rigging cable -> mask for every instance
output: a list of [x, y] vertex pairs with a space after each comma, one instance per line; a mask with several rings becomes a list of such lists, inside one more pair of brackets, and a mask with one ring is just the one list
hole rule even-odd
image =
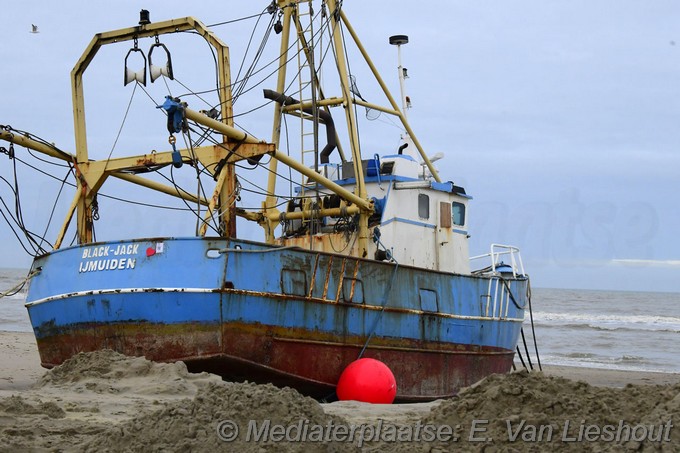
[[[15, 155], [13, 143], [11, 143], [7, 153], [12, 161], [13, 179], [13, 185], [3, 177], [0, 177], [11, 189], [14, 195], [14, 215], [11, 214], [10, 209], [1, 198], [0, 198], [8, 213], [14, 222], [19, 228], [24, 235], [30, 247], [34, 252], [33, 256], [47, 252], [41, 245], [44, 242], [51, 246], [50, 242], [29, 230], [26, 226], [24, 221], [23, 216], [17, 170], [17, 159]], [[8, 222], [9, 226], [13, 229], [12, 225]], [[2, 215], [7, 220], [6, 216]], [[41, 240], [39, 244], [38, 239]]]
[[[255, 88], [261, 84], [265, 80], [277, 71], [278, 69], [270, 74], [264, 79], [252, 87], [245, 90], [245, 85], [250, 78], [255, 74], [260, 72], [273, 63], [280, 59], [277, 58], [262, 68], [256, 71], [247, 73], [244, 77], [240, 83], [240, 90], [239, 96]], [[209, 129], [203, 127], [199, 124], [195, 124], [196, 127], [204, 132], [205, 139], [217, 145], [222, 145], [218, 142], [212, 137], [208, 136]], [[292, 183], [294, 182], [292, 178], [292, 171], [289, 167], [289, 177], [287, 178], [282, 175], [278, 173], [274, 172], [277, 176], [289, 181], [290, 187], [290, 193], [292, 196]], [[253, 109], [247, 112], [244, 112], [233, 116], [235, 117], [245, 115], [254, 111], [258, 109], [262, 108], [271, 103], [270, 101]], [[330, 21], [326, 20], [324, 25], [315, 35], [323, 33], [327, 30], [330, 30]], [[323, 53], [322, 62], [328, 54], [328, 52], [332, 46], [331, 47], [330, 42], [326, 49]], [[265, 168], [269, 171], [272, 172], [268, 167], [261, 162], [260, 162], [255, 166], [259, 166]], [[287, 63], [296, 57], [297, 54], [295, 54], [285, 63]], [[288, 153], [289, 154], [290, 145], [288, 141], [289, 138], [287, 133]], [[254, 61], [250, 67], [253, 68], [256, 66], [257, 61]], [[236, 164], [239, 168], [243, 168], [250, 169], [241, 165]], [[284, 115], [284, 120], [286, 127], [287, 132], [287, 121]], [[288, 89], [294, 83], [294, 79], [288, 86]], [[292, 43], [289, 50], [296, 44]], [[263, 39], [263, 43], [267, 42]], [[234, 100], [237, 96], [233, 96]], [[260, 186], [259, 189], [264, 190]], [[259, 187], [256, 184], [255, 187]]]
[[[0, 125], [0, 129], [4, 130], [10, 133], [15, 133], [23, 136], [27, 138], [38, 142], [50, 148], [57, 153], [61, 155], [63, 160], [67, 161], [71, 161], [72, 157], [70, 154], [60, 149], [53, 144], [42, 138], [34, 134], [21, 130], [14, 128], [9, 125]], [[63, 165], [52, 162], [36, 157], [39, 160], [49, 163], [53, 165], [61, 166]], [[29, 153], [31, 152], [29, 149]]]
[[[357, 151], [359, 156], [361, 156], [361, 135], [359, 132], [359, 117], [357, 105], [354, 101], [353, 103], [354, 113], [354, 117], [348, 116], [348, 122], [355, 121], [356, 135], [358, 150]], [[344, 27], [340, 26], [340, 30], [343, 46], [343, 51], [345, 56], [345, 60], [347, 64], [348, 78], [353, 77], [350, 63], [350, 59], [347, 50], [347, 45], [345, 37]], [[343, 5], [341, 1], [337, 6], [338, 14]], [[353, 95], [350, 84], [348, 88], [350, 92], [346, 94], [348, 96]], [[360, 193], [365, 192], [365, 187], [359, 187]], [[341, 24], [338, 20], [337, 25]], [[350, 130], [352, 129], [350, 125]]]
[[269, 13], [269, 6], [266, 10], [261, 13], [236, 19], [221, 22], [213, 24], [207, 25], [208, 28], [212, 28], [223, 25], [228, 24], [230, 24], [257, 17], [259, 18], [261, 16]]
[[[183, 189], [177, 184], [175, 183], [174, 176], [174, 166], [170, 166], [170, 177], [168, 177], [162, 173], [158, 172], [156, 173], [164, 178], [172, 184], [178, 194], [178, 198], [180, 198], [187, 207], [190, 212], [194, 215], [200, 220], [203, 220], [189, 204], [187, 200], [181, 196], [181, 192], [182, 193], [193, 196], [191, 193]], [[219, 230], [215, 229], [213, 225], [207, 224], [213, 230], [219, 235]]]
[[253, 59], [245, 73], [245, 74], [241, 80], [240, 76], [247, 57], [256, 31], [261, 18], [259, 17], [252, 31], [242, 60], [237, 73], [236, 79], [241, 81], [235, 88], [235, 93], [232, 93], [232, 104], [235, 103], [249, 79], [253, 70], [254, 70], [262, 55], [270, 36], [274, 22], [275, 14], [273, 14], [268, 25]]
[[60, 197], [64, 187], [66, 185], [68, 177], [73, 174], [73, 169], [74, 168], [70, 167], [62, 181], [50, 214], [47, 224], [43, 233], [42, 239], [44, 242], [44, 238], [47, 234], [49, 227], [51, 223]]
[[[299, 52], [300, 51], [294, 53], [287, 61], [277, 67], [258, 82], [248, 89], [242, 88], [237, 95], [240, 96], [258, 87], [276, 73], [278, 73], [281, 68], [289, 63], [296, 58]], [[270, 66], [279, 62], [280, 56], [272, 60], [261, 68], [250, 73], [247, 78], [235, 82], [231, 84], [232, 89], [237, 84], [243, 84], [253, 76], [260, 73]], [[285, 52], [289, 53], [297, 43], [294, 41]], [[315, 36], [324, 31], [322, 27], [319, 31], [315, 32]], [[293, 84], [294, 80], [288, 85], [287, 90]], [[236, 97], [232, 95], [232, 104], [236, 98]], [[221, 103], [212, 107], [216, 108], [221, 105]], [[274, 101], [269, 101], [268, 104]], [[198, 92], [201, 94], [204, 92]], [[298, 70], [298, 75], [300, 71]]]
[[[110, 195], [108, 195], [102, 192], [98, 192], [98, 196], [99, 195], [106, 198], [125, 203], [141, 206], [149, 207], [153, 208], [170, 210], [187, 211], [187, 208], [168, 206], [159, 205], [147, 203], [139, 201], [131, 200]], [[30, 168], [46, 176], [61, 182], [59, 178], [36, 167], [24, 161], [17, 157], [15, 157], [16, 160]], [[66, 181], [65, 184], [75, 189], [78, 186], [76, 184]]]
[[[0, 200], [5, 207], [7, 214], [0, 209], [0, 213], [27, 254], [34, 257], [41, 253], [45, 253], [48, 251], [41, 245], [44, 243], [50, 247], [54, 247], [45, 237], [44, 233], [42, 237], [28, 230], [23, 223], [23, 216], [20, 215], [15, 218], [11, 213], [9, 208], [0, 196]], [[97, 194], [107, 198], [121, 202], [126, 203], [160, 209], [183, 211], [191, 210], [186, 208], [158, 205], [112, 196], [101, 192]], [[61, 193], [65, 185], [76, 188], [75, 184], [66, 180], [72, 170], [69, 166], [69, 171], [63, 180], [35, 166], [30, 164], [15, 156], [15, 160], [34, 170], [60, 182], [61, 186], [59, 193]], [[59, 194], [53, 206], [45, 233], [49, 227], [59, 198]], [[28, 239], [27, 243], [22, 241], [13, 224], [14, 223]], [[4, 178], [0, 177], [11, 189], [16, 198], [19, 196], [11, 183]], [[51, 162], [40, 159], [42, 161], [52, 164]], [[22, 206], [19, 200], [19, 206]]]
[[[32, 253], [26, 246], [21, 239], [21, 238], [16, 231], [10, 222], [6, 215], [4, 211], [0, 208], [0, 214], [4, 218], [6, 222], [9, 226], [13, 234], [14, 234], [18, 241], [21, 246], [27, 254], [34, 257], [37, 255], [34, 250]], [[4, 205], [4, 202], [0, 196], [0, 200]], [[8, 213], [11, 218], [11, 214]]]
[[[218, 71], [219, 66], [217, 63], [217, 57], [215, 54], [215, 50], [206, 37], [194, 30], [190, 31], [186, 31], [185, 33], [192, 33], [198, 35], [204, 39], [208, 46], [212, 55], [215, 67], [215, 89], [195, 93], [193, 92], [189, 93], [194, 95], [207, 93], [215, 91], [216, 92], [220, 92], [220, 85], [219, 81], [220, 79]], [[255, 26], [256, 28], [260, 17], [266, 14], [268, 14], [271, 7], [270, 4], [263, 12], [249, 16], [217, 23], [206, 26], [209, 28], [216, 27], [222, 25], [230, 24], [257, 17], [258, 20]], [[208, 105], [214, 108], [210, 103], [199, 97], [204, 102]], [[231, 83], [230, 89], [234, 87], [234, 83]], [[188, 89], [185, 85], [180, 82], [181, 85]]]
[[[218, 64], [214, 49], [212, 45], [205, 36], [195, 31], [186, 31], [185, 33], [195, 34], [203, 38], [208, 45], [209, 48], [213, 57], [215, 70], [215, 82], [216, 88], [214, 89], [196, 92], [191, 91], [190, 89], [180, 82], [183, 87], [188, 90], [190, 95], [195, 95], [213, 109], [222, 105], [223, 100], [214, 105], [196, 95], [214, 92], [219, 92], [220, 88], [219, 81]], [[233, 92], [237, 85], [245, 84], [250, 76], [255, 75], [252, 72], [247, 78], [245, 75], [243, 80], [239, 80], [240, 72], [245, 62], [245, 58], [247, 57], [247, 51], [245, 52], [236, 81], [231, 83], [229, 87], [232, 92], [232, 97], [224, 102], [230, 101], [233, 105], [235, 103], [238, 97], [242, 92], [234, 96]], [[259, 17], [265, 14], [267, 14], [270, 7], [267, 7], [264, 12], [247, 18], [258, 17], [258, 20], [253, 29], [248, 46], [249, 47], [259, 22]], [[251, 69], [259, 60], [260, 53], [255, 61], [251, 65]], [[237, 20], [220, 23], [219, 25], [238, 21], [244, 19], [237, 19]], [[261, 52], [264, 48], [263, 44], [267, 44], [265, 39], [258, 52]], [[267, 29], [271, 31], [271, 22]], [[264, 36], [268, 39], [269, 33]], [[267, 66], [275, 61], [275, 59], [267, 65]], [[180, 98], [187, 94], [184, 94], [180, 96]]]
[[206, 199], [201, 182], [200, 175], [200, 170], [198, 166], [197, 160], [193, 149], [193, 145], [189, 135], [189, 140], [187, 143], [188, 129], [186, 134], [182, 131], [182, 137], [184, 141], [186, 148], [190, 149], [191, 155], [194, 165], [192, 165], [196, 171], [197, 186], [196, 191], [197, 196], [196, 215], [197, 219], [196, 221], [195, 234], [198, 234], [199, 230], [199, 226], [202, 221], [201, 216], [201, 208], [200, 197], [202, 193]]
[[[107, 165], [113, 153], [121, 134], [123, 129], [133, 101], [137, 87], [140, 86], [139, 81], [135, 80], [135, 82], [124, 116], [115, 139], [108, 156], [107, 157]], [[106, 165], [104, 169], [106, 171]]]
[[[253, 170], [254, 168], [261, 167], [267, 171], [274, 174], [279, 177], [292, 183], [296, 182], [291, 178], [289, 178], [277, 172], [275, 172], [268, 168], [269, 167], [261, 162], [259, 162], [253, 167], [246, 167], [243, 165], [237, 163], [233, 164], [240, 168], [248, 170]], [[238, 153], [238, 151], [226, 148], [225, 144], [217, 141], [214, 137], [207, 137], [205, 138], [214, 145], [218, 146], [230, 152], [234, 155], [239, 157], [247, 161], [247, 157], [243, 155]], [[192, 126], [197, 124], [192, 122]]]

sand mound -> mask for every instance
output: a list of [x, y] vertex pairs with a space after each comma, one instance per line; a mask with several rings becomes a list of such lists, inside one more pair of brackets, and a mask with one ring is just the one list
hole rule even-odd
[[102, 350], [97, 352], [80, 353], [46, 373], [38, 383], [38, 387], [43, 389], [53, 387], [79, 392], [112, 393], [133, 393], [139, 395], [177, 395], [193, 396], [198, 388], [210, 382], [222, 382], [218, 376], [206, 373], [189, 373], [184, 362], [168, 363], [156, 363], [141, 357], [129, 357], [111, 350]]
[[193, 398], [199, 389], [213, 383], [222, 383], [221, 378], [207, 373], [193, 374], [188, 372], [184, 363], [155, 363], [140, 357], [128, 357], [109, 350], [79, 354], [44, 374], [32, 390], [0, 399], [0, 451], [83, 451], [82, 445], [92, 439], [94, 435], [109, 430], [112, 426], [153, 411], [175, 401]]
[[[139, 357], [126, 357], [110, 350], [78, 355], [46, 373], [32, 390], [0, 399], [0, 451], [145, 451], [158, 452], [193, 451], [286, 452], [331, 451], [410, 452], [437, 453], [455, 451], [513, 452], [574, 451], [612, 452], [627, 451], [676, 451], [680, 441], [680, 427], [668, 427], [680, 413], [680, 386], [630, 385], [624, 388], [593, 387], [583, 382], [525, 372], [492, 376], [463, 391], [456, 397], [413, 410], [407, 405], [389, 408], [358, 403], [341, 405], [346, 411], [339, 416], [326, 414], [323, 406], [293, 390], [249, 383], [228, 383], [213, 375], [189, 373], [183, 363], [168, 364], [154, 363]], [[317, 427], [336, 426], [349, 427], [369, 423], [378, 437], [365, 438], [361, 449], [357, 439], [331, 442], [310, 433]], [[455, 437], [426, 439], [424, 426], [447, 427]], [[420, 432], [421, 440], [412, 442], [400, 434]], [[276, 439], [275, 428], [293, 429]], [[296, 435], [308, 428], [308, 435], [295, 439]], [[396, 440], [388, 425], [399, 430]], [[234, 432], [233, 427], [238, 427], [238, 434], [227, 440]], [[613, 432], [603, 434], [608, 425]], [[634, 429], [639, 438], [629, 435]]]
[[[628, 386], [622, 389], [594, 387], [584, 383], [536, 373], [519, 372], [508, 375], [493, 375], [434, 408], [426, 419], [426, 423], [445, 424], [455, 427], [461, 449], [469, 451], [519, 451], [620, 451], [627, 449], [675, 451], [678, 441], [678, 431], [667, 426], [680, 412], [680, 386]], [[665, 442], [655, 440], [658, 434], [671, 440]], [[635, 441], [636, 437], [646, 437], [642, 442]]]
[[[280, 389], [270, 385], [258, 385], [250, 383], [222, 383], [210, 385], [199, 391], [193, 400], [175, 402], [151, 414], [135, 418], [96, 437], [86, 448], [101, 451], [229, 451], [250, 452], [283, 451], [284, 446], [286, 452], [326, 451], [330, 452], [357, 451], [351, 444], [325, 444], [318, 442], [279, 443], [262, 438], [258, 441], [247, 441], [250, 420], [258, 422], [253, 432], [260, 431], [268, 419], [270, 425], [292, 426], [302, 421], [311, 425], [325, 425], [334, 420], [339, 423], [343, 421], [326, 414], [316, 401], [288, 388]], [[218, 431], [227, 436], [233, 433], [232, 426], [238, 426], [240, 431], [233, 442], [220, 439]], [[224, 429], [221, 423], [226, 421], [233, 423]]]

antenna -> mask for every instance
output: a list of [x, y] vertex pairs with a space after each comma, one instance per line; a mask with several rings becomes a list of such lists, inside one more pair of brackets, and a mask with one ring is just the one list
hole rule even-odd
[[[432, 177], [432, 173], [428, 171], [427, 166], [427, 165], [424, 161], [420, 161], [420, 165], [422, 168], [422, 173], [421, 175], [422, 179], [427, 179]], [[432, 156], [428, 156], [431, 163], [433, 163], [445, 157], [443, 153], [442, 152], [438, 152]]]
[[399, 78], [402, 102], [402, 111], [405, 117], [407, 117], [407, 109], [411, 107], [410, 99], [405, 92], [405, 79], [408, 78], [407, 69], [402, 67], [401, 58], [401, 46], [407, 44], [409, 40], [407, 35], [394, 35], [389, 38], [389, 43], [392, 45], [396, 45], [398, 50], [398, 74]]

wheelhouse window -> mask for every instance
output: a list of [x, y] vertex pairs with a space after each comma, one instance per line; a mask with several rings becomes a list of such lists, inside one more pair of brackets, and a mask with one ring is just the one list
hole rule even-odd
[[452, 220], [454, 225], [464, 226], [465, 222], [465, 204], [458, 202], [452, 202]]
[[419, 194], [418, 199], [418, 214], [420, 218], [425, 219], [429, 219], [429, 196], [425, 194]]

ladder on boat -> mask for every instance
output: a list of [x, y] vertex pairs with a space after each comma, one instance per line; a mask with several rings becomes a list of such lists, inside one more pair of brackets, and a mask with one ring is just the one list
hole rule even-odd
[[[297, 13], [295, 18], [297, 27], [297, 48], [298, 72], [297, 76], [299, 97], [302, 104], [309, 103], [316, 105], [318, 79], [315, 84], [316, 71], [314, 60], [315, 56], [314, 13], [311, 0], [297, 3]], [[310, 115], [300, 112], [300, 153], [302, 165], [309, 167], [315, 166], [318, 152], [318, 121], [309, 121]], [[307, 181], [304, 175], [301, 175], [301, 187], [303, 191]]]

